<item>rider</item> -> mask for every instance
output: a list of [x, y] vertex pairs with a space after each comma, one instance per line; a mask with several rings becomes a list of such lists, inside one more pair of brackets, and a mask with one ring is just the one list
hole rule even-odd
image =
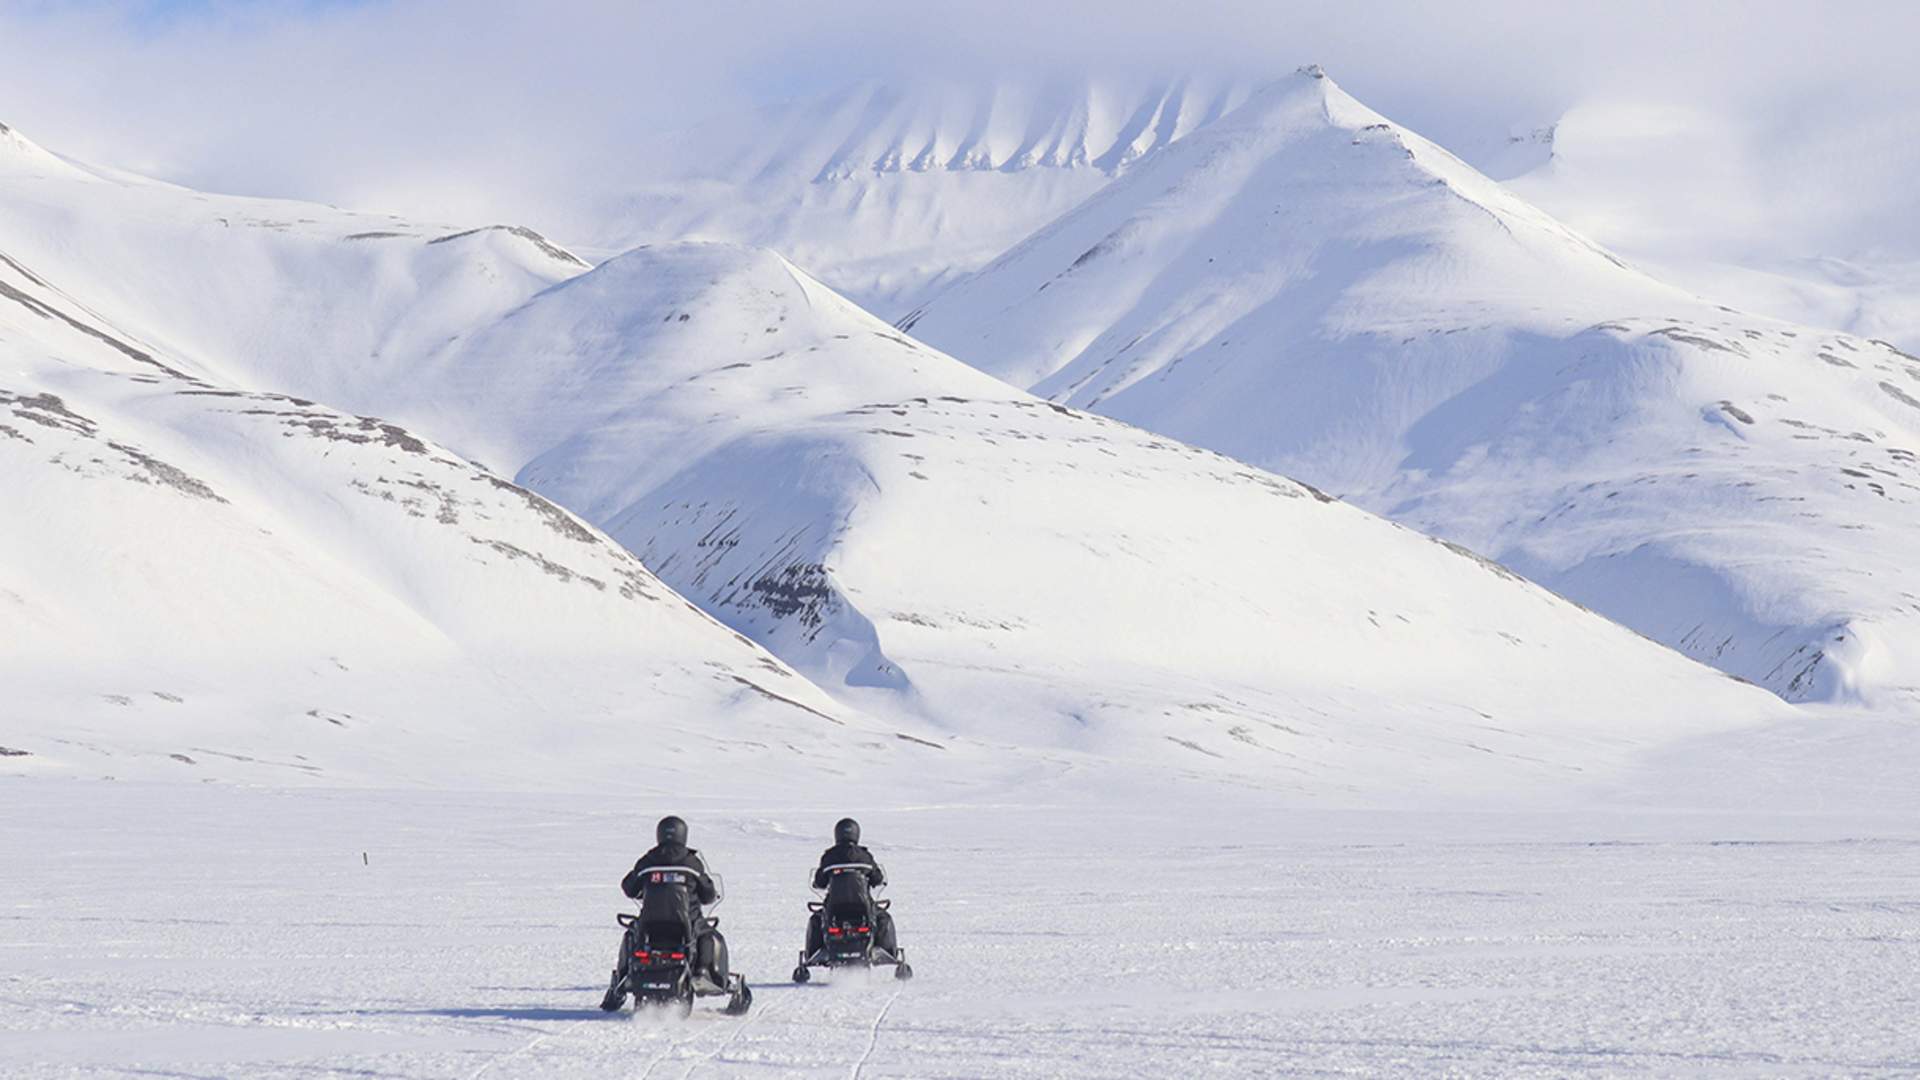
[[[861, 828], [856, 820], [849, 817], [840, 819], [834, 826], [835, 843], [822, 854], [813, 881], [814, 889], [825, 889], [828, 883], [830, 867], [844, 865], [864, 865], [869, 888], [878, 888], [886, 883], [885, 872], [870, 851], [860, 844]], [[889, 953], [897, 952], [894, 924], [889, 911], [876, 908], [874, 915], [874, 944]], [[807, 949], [809, 956], [824, 948], [822, 913], [816, 913], [809, 923]]]
[[[696, 879], [692, 895], [692, 919], [699, 938], [697, 945], [698, 969], [709, 972], [717, 985], [727, 985], [728, 966], [726, 945], [717, 931], [703, 924], [703, 905], [715, 903], [719, 897], [719, 889], [702, 855], [687, 845], [689, 827], [681, 817], [670, 815], [661, 819], [656, 826], [656, 845], [643, 855], [621, 881], [621, 889], [629, 898], [638, 899], [644, 890], [646, 871], [668, 867], [678, 867], [693, 871]], [[623, 968], [626, 954], [624, 948], [622, 954]]]
[[696, 900], [699, 905], [713, 903], [717, 898], [717, 889], [701, 854], [687, 845], [689, 832], [686, 822], [678, 816], [669, 815], [660, 819], [656, 827], [656, 845], [643, 855], [621, 882], [622, 891], [630, 898], [639, 898], [644, 881], [644, 872], [650, 869], [671, 866], [688, 868], [697, 872]]

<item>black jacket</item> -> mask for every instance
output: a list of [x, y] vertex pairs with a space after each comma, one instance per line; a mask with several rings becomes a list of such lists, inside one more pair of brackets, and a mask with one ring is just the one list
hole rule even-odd
[[695, 890], [695, 898], [699, 904], [711, 904], [717, 899], [718, 890], [703, 857], [697, 850], [682, 846], [657, 845], [640, 858], [621, 882], [622, 892], [630, 898], [638, 898], [642, 890], [644, 873], [650, 869], [673, 866], [689, 868], [697, 872], [698, 880]]
[[836, 844], [825, 851], [821, 857], [814, 879], [814, 888], [826, 888], [827, 882], [826, 867], [841, 864], [866, 864], [873, 867], [867, 874], [869, 887], [877, 887], [886, 883], [885, 873], [869, 850], [858, 844]]

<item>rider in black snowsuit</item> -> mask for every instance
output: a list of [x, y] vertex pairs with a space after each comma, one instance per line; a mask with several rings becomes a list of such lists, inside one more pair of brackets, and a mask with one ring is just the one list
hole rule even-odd
[[[724, 940], [716, 930], [705, 928], [702, 923], [704, 905], [715, 903], [720, 893], [703, 857], [698, 851], [687, 846], [688, 825], [676, 815], [660, 819], [656, 829], [656, 845], [644, 854], [622, 880], [620, 889], [630, 898], [638, 899], [644, 889], [646, 871], [668, 867], [684, 868], [695, 872], [696, 883], [692, 892], [692, 920], [698, 934], [697, 950], [698, 969], [708, 972], [716, 983], [726, 986], [728, 971], [727, 949]], [[625, 969], [628, 949], [622, 946], [620, 971], [616, 973], [616, 984]]]
[[[842, 818], [834, 827], [835, 844], [822, 853], [813, 881], [814, 889], [826, 889], [828, 882], [828, 868], [836, 865], [863, 864], [869, 868], [866, 873], [869, 888], [877, 888], [887, 882], [885, 872], [871, 852], [859, 843], [861, 832], [859, 823], [851, 818]], [[893, 918], [888, 911], [876, 908], [874, 915], [874, 944], [890, 953], [898, 951]], [[817, 912], [808, 924], [807, 951], [811, 956], [824, 947], [821, 915]]]
[[[630, 898], [638, 898], [642, 890], [645, 870], [668, 866], [685, 867], [698, 872], [698, 882], [695, 892], [696, 903], [700, 905], [713, 903], [719, 894], [704, 859], [698, 851], [687, 846], [688, 828], [685, 822], [676, 815], [662, 818], [656, 828], [656, 845], [645, 853], [621, 881], [622, 892]], [[696, 920], [700, 917], [696, 906]]]

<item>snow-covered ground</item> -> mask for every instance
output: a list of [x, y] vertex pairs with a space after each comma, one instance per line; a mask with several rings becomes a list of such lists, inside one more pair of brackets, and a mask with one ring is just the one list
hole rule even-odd
[[[1920, 820], [1625, 811], [1404, 813], [1291, 808], [1260, 798], [1103, 773], [984, 785], [964, 799], [916, 798], [891, 784], [754, 793], [717, 778], [708, 797], [667, 799], [641, 781], [630, 792], [565, 795], [305, 790], [12, 779], [0, 785], [0, 1072], [10, 1077], [949, 1077], [1351, 1075], [1902, 1076], [1919, 1071]], [[736, 1021], [704, 1002], [687, 1021], [602, 1015], [596, 1007], [617, 940], [618, 878], [665, 811], [680, 811], [728, 886], [720, 914], [737, 966], [758, 986], [754, 1011]], [[917, 979], [832, 977], [801, 988], [786, 981], [802, 929], [805, 875], [834, 817], [854, 809], [897, 882], [892, 895]]]

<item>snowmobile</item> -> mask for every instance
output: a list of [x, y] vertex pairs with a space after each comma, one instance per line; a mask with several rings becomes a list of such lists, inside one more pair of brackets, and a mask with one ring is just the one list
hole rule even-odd
[[[703, 914], [696, 918], [693, 892], [700, 871], [687, 867], [659, 867], [646, 871], [635, 913], [615, 915], [624, 931], [620, 961], [601, 1007], [608, 1012], [619, 1011], [631, 994], [636, 1008], [663, 1008], [688, 1016], [696, 997], [727, 996], [726, 1015], [744, 1015], [754, 998], [743, 976], [732, 972], [718, 979], [715, 973], [727, 971], [726, 944], [717, 932], [718, 918]], [[709, 875], [718, 886], [718, 875]]]
[[807, 904], [820, 934], [810, 934], [810, 943], [819, 943], [811, 952], [803, 950], [791, 978], [796, 984], [810, 981], [812, 968], [893, 966], [896, 979], [911, 980], [914, 971], [896, 942], [885, 948], [876, 938], [880, 913], [887, 910], [891, 901], [876, 898], [868, 877], [874, 867], [863, 863], [836, 864], [822, 869], [826, 881], [822, 899]]

